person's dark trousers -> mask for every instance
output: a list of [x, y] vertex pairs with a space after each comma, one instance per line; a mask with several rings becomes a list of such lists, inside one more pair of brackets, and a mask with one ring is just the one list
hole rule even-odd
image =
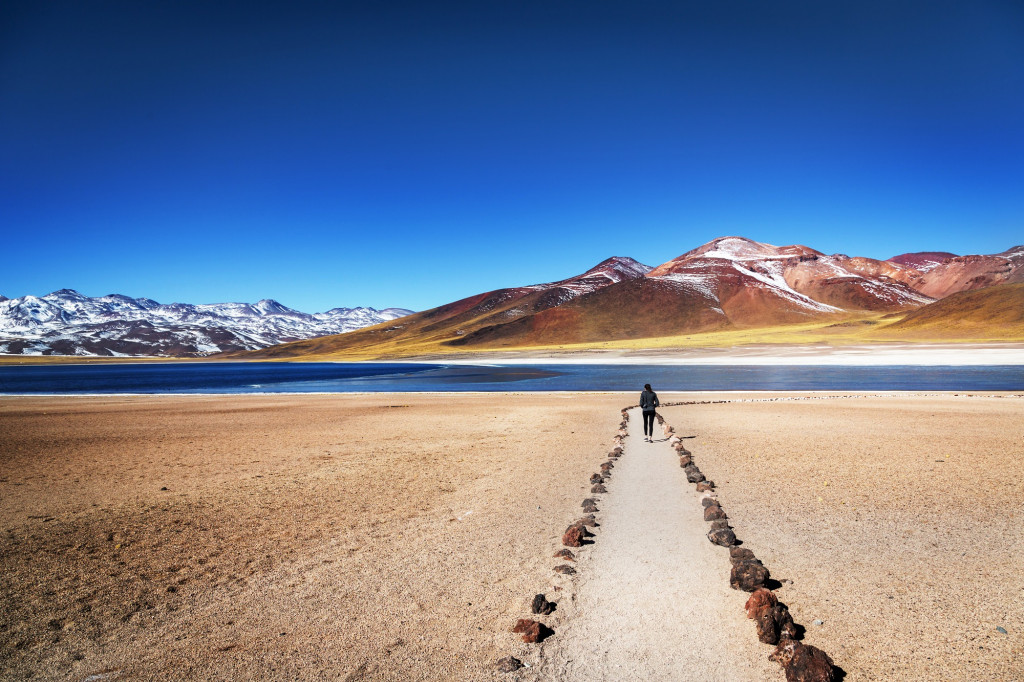
[[644, 432], [645, 436], [649, 436], [653, 437], [653, 433], [656, 411], [643, 411]]

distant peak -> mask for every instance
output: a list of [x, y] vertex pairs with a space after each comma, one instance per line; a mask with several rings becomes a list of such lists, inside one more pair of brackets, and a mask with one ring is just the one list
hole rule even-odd
[[950, 259], [957, 257], [957, 254], [946, 252], [915, 252], [902, 254], [889, 258], [888, 262], [906, 266], [922, 271], [928, 271]]
[[1008, 258], [1015, 258], [1024, 256], [1024, 245], [1019, 245], [1013, 247], [1002, 253], [997, 255]]
[[85, 298], [84, 296], [75, 290], [66, 288], [57, 291], [51, 292], [48, 296], [68, 298]]
[[637, 261], [633, 258], [616, 256], [608, 258], [584, 273], [573, 279], [592, 277], [603, 275], [610, 277], [615, 273], [626, 278], [634, 278], [643, 276], [653, 268]]
[[758, 242], [748, 238], [737, 236], [724, 236], [713, 240], [684, 254], [675, 260], [681, 260], [699, 257], [739, 261], [772, 258], [782, 258], [808, 255], [817, 256], [824, 255], [820, 252], [802, 245], [792, 245], [779, 247], [771, 244]]
[[255, 309], [264, 314], [287, 314], [293, 313], [297, 312], [272, 299], [263, 299], [254, 304]]

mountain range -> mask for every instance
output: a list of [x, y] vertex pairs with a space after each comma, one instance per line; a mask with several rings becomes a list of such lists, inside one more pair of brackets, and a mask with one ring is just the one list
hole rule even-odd
[[243, 303], [191, 304], [183, 303], [161, 304], [147, 298], [136, 298], [115, 294], [99, 297], [87, 297], [69, 288], [40, 297], [29, 296], [13, 299], [0, 296], [0, 353], [34, 355], [199, 357], [227, 351], [253, 350], [285, 342], [325, 335], [338, 334], [396, 319], [413, 311], [399, 308], [376, 309], [365, 307], [332, 309], [322, 313], [310, 314], [291, 309], [267, 298], [254, 304]]
[[[642, 339], [815, 322], [837, 323], [854, 318], [898, 316], [921, 310], [952, 294], [1024, 282], [1024, 245], [997, 254], [960, 256], [943, 252], [906, 253], [886, 260], [826, 253], [801, 245], [779, 247], [734, 236], [716, 239], [653, 268], [628, 257], [611, 257], [582, 274], [552, 283], [497, 289], [350, 333], [284, 344], [244, 355], [253, 358], [281, 358], [332, 355], [386, 357], [463, 350], [487, 350]], [[1024, 287], [1013, 287], [1007, 297], [1020, 301]]]

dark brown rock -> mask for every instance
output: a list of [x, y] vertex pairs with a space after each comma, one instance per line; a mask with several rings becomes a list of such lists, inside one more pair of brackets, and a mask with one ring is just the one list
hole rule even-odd
[[583, 505], [583, 511], [586, 513], [593, 513], [599, 511], [599, 510], [595, 503], [590, 502]]
[[568, 561], [575, 561], [575, 555], [571, 550], [567, 549], [561, 549], [553, 555], [556, 558], [560, 558], [564, 559]]
[[549, 615], [556, 609], [556, 604], [547, 600], [544, 594], [537, 594], [533, 599], [531, 605], [531, 610], [533, 614], [545, 615]]
[[607, 491], [606, 487], [603, 484], [599, 483], [590, 488], [592, 493], [606, 493]]
[[497, 661], [496, 667], [499, 672], [508, 673], [515, 672], [523, 667], [523, 662], [513, 656], [508, 656]]
[[613, 448], [612, 453], [616, 455], [621, 455], [623, 452], [623, 448], [620, 446], [615, 446], [617, 447]]
[[689, 483], [698, 483], [706, 479], [705, 477], [695, 465], [691, 464], [684, 468]]
[[730, 547], [730, 559], [734, 562], [753, 560], [756, 560], [754, 553], [749, 549], [742, 547]]
[[727, 519], [719, 519], [711, 522], [711, 530], [726, 529], [730, 528], [729, 524]]
[[557, 573], [568, 575], [572, 575], [576, 573], [576, 569], [566, 564], [562, 564], [557, 566], [552, 569]]
[[586, 498], [581, 502], [581, 507], [585, 507], [591, 504], [595, 504], [597, 500], [593, 498]]
[[693, 464], [691, 456], [684, 455], [679, 458], [680, 462], [680, 466], [684, 468]]
[[595, 473], [590, 478], [590, 484], [598, 484], [603, 482], [604, 478], [599, 474]]
[[583, 517], [577, 521], [577, 525], [582, 525], [588, 527], [596, 527], [599, 525], [596, 520], [592, 513]]
[[778, 601], [774, 593], [766, 588], [762, 587], [755, 590], [748, 599], [744, 607], [748, 618], [753, 619], [757, 617], [761, 612], [776, 605]]
[[738, 562], [733, 564], [730, 577], [730, 584], [733, 589], [737, 589], [749, 592], [754, 592], [758, 587], [763, 587], [769, 576], [769, 570], [758, 562], [746, 561], [748, 562]]
[[706, 480], [701, 482], [697, 483], [696, 488], [697, 492], [705, 492], [713, 490], [715, 487], [714, 481]]
[[710, 505], [704, 508], [704, 521], [712, 521], [720, 519], [726, 519], [727, 515], [721, 507], [717, 505]]
[[614, 464], [610, 462], [604, 462], [600, 467], [602, 475], [608, 475], [608, 473], [614, 466]]
[[707, 536], [710, 541], [714, 544], [727, 547], [732, 545], [737, 541], [734, 532], [730, 529], [712, 529]]
[[716, 505], [716, 506], [720, 504], [718, 500], [712, 497], [705, 497], [701, 499], [702, 506], [706, 508], [707, 507], [712, 505]]
[[783, 604], [778, 603], [762, 610], [754, 619], [756, 624], [759, 641], [763, 643], [775, 645], [782, 639], [782, 630], [788, 626], [788, 631], [792, 633], [795, 628], [787, 607]]
[[525, 619], [519, 619], [511, 632], [522, 634], [522, 640], [527, 643], [537, 643], [542, 641], [554, 632], [542, 623], [533, 620]]
[[769, 659], [777, 662], [782, 666], [785, 673], [787, 682], [833, 682], [835, 678], [835, 670], [833, 662], [826, 653], [815, 647], [790, 639], [781, 640], [774, 652], [769, 655]]

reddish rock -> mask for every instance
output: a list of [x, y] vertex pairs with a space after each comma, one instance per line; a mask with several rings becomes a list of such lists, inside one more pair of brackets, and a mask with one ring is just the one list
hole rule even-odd
[[590, 484], [598, 484], [603, 482], [604, 478], [599, 474], [595, 473], [590, 478]]
[[679, 458], [681, 468], [682, 467], [685, 468], [685, 467], [693, 465], [692, 458], [688, 455], [684, 455]]
[[833, 682], [835, 678], [835, 670], [833, 662], [826, 653], [815, 647], [790, 639], [781, 641], [774, 652], [769, 655], [769, 659], [779, 663], [785, 672], [787, 682]]
[[730, 529], [713, 529], [706, 535], [713, 544], [728, 547], [736, 543], [736, 538], [734, 532]]
[[602, 483], [598, 483], [591, 488], [591, 492], [597, 494], [602, 493], [606, 493], [607, 491], [606, 487]]
[[612, 453], [616, 455], [620, 455], [624, 452], [622, 447], [617, 447], [613, 448]]
[[572, 525], [563, 533], [562, 544], [568, 547], [581, 547], [586, 536], [586, 532], [584, 527], [576, 525]]
[[776, 605], [778, 601], [774, 593], [766, 588], [762, 587], [755, 590], [748, 599], [744, 607], [748, 618], [752, 619], [757, 617], [763, 611]]
[[733, 564], [730, 577], [730, 584], [732, 588], [749, 592], [754, 592], [758, 587], [763, 587], [769, 576], [769, 572], [767, 568], [755, 561], [747, 561], [743, 562], [738, 562]]
[[696, 490], [699, 492], [705, 492], [713, 490], [715, 487], [714, 481], [706, 480], [705, 481], [699, 482], [696, 486]]
[[602, 475], [608, 475], [609, 471], [614, 467], [614, 464], [610, 462], [604, 462], [600, 467]]
[[721, 507], [717, 505], [710, 505], [704, 508], [704, 521], [712, 521], [722, 519], [726, 519], [727, 515]]
[[562, 564], [557, 566], [552, 569], [557, 573], [568, 575], [572, 575], [576, 573], [576, 569], [566, 564]]
[[542, 623], [533, 620], [525, 619], [519, 619], [511, 632], [522, 634], [522, 640], [527, 643], [537, 643], [542, 641], [554, 632]]
[[752, 561], [756, 561], [756, 557], [752, 551], [746, 548], [745, 547], [730, 547], [730, 558], [732, 562]]
[[728, 521], [729, 520], [723, 519], [711, 521], [711, 530], [726, 529], [730, 528]]
[[575, 555], [571, 550], [567, 549], [561, 549], [553, 555], [556, 558], [560, 558], [564, 559], [568, 561], [575, 561]]
[[556, 604], [547, 600], [544, 594], [537, 594], [533, 599], [531, 605], [531, 610], [533, 614], [545, 615], [549, 615], [556, 609]]
[[523, 667], [523, 662], [513, 656], [508, 656], [497, 661], [496, 667], [499, 672], [508, 673], [515, 672]]

